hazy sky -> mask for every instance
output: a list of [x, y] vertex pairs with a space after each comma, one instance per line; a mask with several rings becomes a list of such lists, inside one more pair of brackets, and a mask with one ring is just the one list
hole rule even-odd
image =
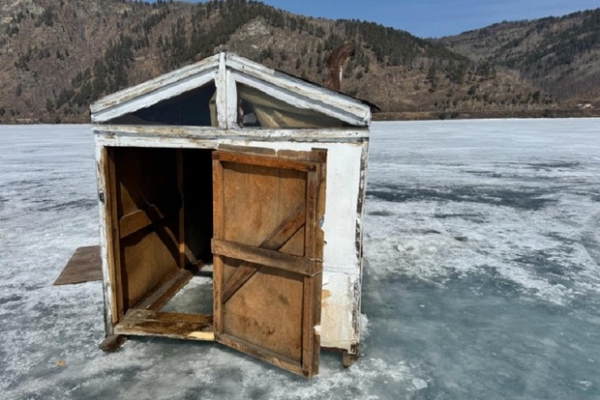
[[318, 17], [367, 20], [405, 30], [419, 37], [436, 37], [460, 33], [464, 31], [482, 27], [505, 20], [513, 20], [532, 19], [549, 16], [558, 16], [581, 10], [599, 8], [600, 0], [342, 0], [264, 0], [263, 2], [294, 13]]

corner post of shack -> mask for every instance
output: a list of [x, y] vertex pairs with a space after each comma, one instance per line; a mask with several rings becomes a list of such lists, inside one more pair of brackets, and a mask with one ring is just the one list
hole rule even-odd
[[[97, 169], [106, 335], [105, 348], [117, 348], [123, 337], [142, 335], [194, 340], [213, 340], [303, 376], [318, 374], [320, 348], [341, 351], [346, 367], [359, 357], [363, 212], [371, 107], [363, 102], [230, 53], [220, 53], [206, 59], [103, 98], [91, 106]], [[182, 296], [192, 301], [178, 301]]]

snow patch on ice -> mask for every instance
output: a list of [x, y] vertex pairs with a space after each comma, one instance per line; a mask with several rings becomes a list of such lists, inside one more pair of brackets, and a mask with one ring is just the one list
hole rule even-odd
[[361, 340], [363, 340], [367, 338], [369, 334], [369, 321], [366, 314], [361, 314], [360, 329], [360, 336]]
[[412, 384], [415, 386], [416, 390], [420, 390], [425, 389], [429, 386], [428, 385], [426, 381], [418, 378], [414, 378], [413, 380], [412, 378]]

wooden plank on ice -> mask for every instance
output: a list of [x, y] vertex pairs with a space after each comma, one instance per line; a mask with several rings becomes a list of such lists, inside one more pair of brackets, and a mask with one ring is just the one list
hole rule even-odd
[[54, 285], [61, 285], [74, 284], [102, 280], [102, 270], [100, 252], [100, 246], [88, 246], [84, 247], [79, 247], [75, 252], [59, 276], [54, 283]]

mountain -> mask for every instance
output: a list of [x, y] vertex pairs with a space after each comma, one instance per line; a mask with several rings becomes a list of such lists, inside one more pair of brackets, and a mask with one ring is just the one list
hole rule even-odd
[[558, 99], [567, 100], [572, 99], [580, 102], [597, 101], [600, 97], [600, 9], [584, 11], [560, 17], [551, 17], [530, 21], [504, 22], [481, 29], [471, 31], [455, 36], [443, 38], [437, 42], [460, 54], [475, 60], [505, 67], [518, 72], [522, 78]]
[[403, 31], [354, 20], [325, 20], [295, 15], [254, 1], [228, 0], [196, 4], [161, 1], [152, 4], [117, 0], [0, 0], [0, 122], [89, 122], [88, 104], [103, 96], [196, 61], [222, 50], [228, 50], [288, 73], [323, 84], [327, 76], [325, 64], [332, 51], [346, 39], [356, 43], [356, 55], [345, 65], [342, 91], [378, 105], [384, 113], [379, 118], [435, 118], [477, 116], [561, 115], [571, 107], [568, 96], [560, 96], [548, 85], [519, 69], [518, 60], [511, 64], [509, 59], [489, 58], [479, 49], [475, 32], [441, 40], [423, 40]]

